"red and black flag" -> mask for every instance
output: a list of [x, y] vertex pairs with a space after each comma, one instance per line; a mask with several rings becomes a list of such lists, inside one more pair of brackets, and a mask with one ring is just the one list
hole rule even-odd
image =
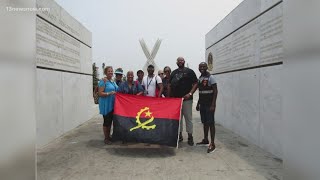
[[155, 144], [166, 145], [176, 147], [177, 143], [180, 115], [181, 112], [182, 98], [156, 98], [150, 97], [123, 94], [117, 93], [115, 101], [114, 113], [113, 124], [114, 122], [113, 139], [116, 140], [121, 140], [129, 142], [138, 142]]

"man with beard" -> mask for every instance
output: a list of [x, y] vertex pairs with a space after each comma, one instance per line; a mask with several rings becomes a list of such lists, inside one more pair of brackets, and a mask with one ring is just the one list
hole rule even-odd
[[[199, 70], [201, 74], [198, 81], [199, 95], [199, 99], [196, 108], [197, 111], [200, 111], [201, 119], [201, 120], [203, 124], [204, 135], [204, 139], [200, 142], [195, 145], [200, 146], [209, 145], [208, 149], [206, 153], [211, 153], [215, 151], [215, 145], [214, 141], [215, 135], [215, 121], [214, 117], [216, 106], [216, 100], [218, 91], [217, 88], [217, 84], [213, 76], [207, 71], [208, 67], [207, 63], [202, 61], [199, 65]], [[211, 143], [209, 144], [208, 135], [209, 130], [210, 128]]]
[[195, 72], [191, 69], [185, 67], [185, 61], [183, 57], [178, 57], [177, 60], [176, 64], [178, 65], [178, 68], [172, 72], [170, 77], [169, 84], [168, 92], [170, 96], [170, 97], [183, 98], [183, 102], [181, 114], [180, 125], [179, 142], [183, 142], [182, 130], [183, 132], [183, 123], [182, 118], [184, 117], [186, 124], [186, 130], [188, 134], [188, 144], [193, 147], [194, 143], [192, 134], [193, 132], [192, 111], [193, 95], [197, 88], [197, 78]]

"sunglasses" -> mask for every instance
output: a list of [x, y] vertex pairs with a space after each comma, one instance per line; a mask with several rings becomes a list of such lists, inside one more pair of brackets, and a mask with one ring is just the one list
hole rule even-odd
[[157, 75], [163, 75], [165, 73], [160, 73]]

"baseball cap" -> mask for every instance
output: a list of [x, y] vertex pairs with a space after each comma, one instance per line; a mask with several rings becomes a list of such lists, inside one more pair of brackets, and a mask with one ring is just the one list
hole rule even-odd
[[143, 69], [142, 71], [141, 69], [137, 71], [137, 74], [141, 72], [143, 72]]
[[123, 71], [122, 68], [118, 68], [115, 70], [115, 74], [119, 74], [123, 75]]

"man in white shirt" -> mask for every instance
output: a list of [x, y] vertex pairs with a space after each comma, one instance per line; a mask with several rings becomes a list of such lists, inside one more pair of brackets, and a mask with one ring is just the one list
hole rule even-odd
[[143, 88], [144, 86], [145, 91], [145, 95], [151, 97], [161, 97], [161, 95], [163, 91], [163, 87], [162, 80], [159, 76], [155, 75], [154, 74], [154, 67], [153, 65], [149, 65], [147, 69], [148, 73], [148, 75], [143, 78], [142, 83]]

